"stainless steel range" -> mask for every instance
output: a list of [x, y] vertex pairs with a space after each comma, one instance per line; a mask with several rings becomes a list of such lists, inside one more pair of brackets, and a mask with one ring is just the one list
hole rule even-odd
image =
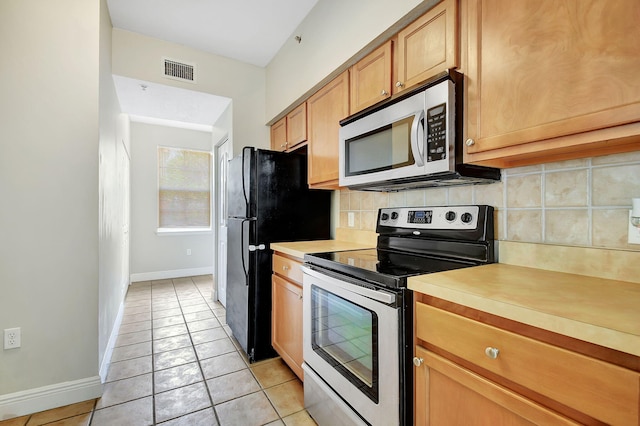
[[411, 425], [413, 421], [413, 368], [413, 294], [407, 287], [407, 277], [492, 263], [496, 261], [494, 241], [493, 208], [485, 205], [385, 208], [379, 211], [376, 231], [379, 235], [376, 248], [305, 255], [303, 299], [304, 381], [305, 407], [319, 425]]

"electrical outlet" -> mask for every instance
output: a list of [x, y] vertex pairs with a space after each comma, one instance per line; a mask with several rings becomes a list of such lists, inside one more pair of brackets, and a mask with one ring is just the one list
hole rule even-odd
[[8, 349], [19, 348], [21, 345], [21, 329], [19, 328], [4, 329], [4, 349]]
[[355, 225], [355, 213], [353, 212], [348, 212], [348, 227], [354, 227]]
[[191, 249], [187, 249], [186, 252], [186, 254], [190, 256], [192, 254]]

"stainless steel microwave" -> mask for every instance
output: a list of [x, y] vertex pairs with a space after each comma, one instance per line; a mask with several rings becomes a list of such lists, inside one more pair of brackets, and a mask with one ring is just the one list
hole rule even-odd
[[500, 169], [469, 165], [465, 165], [462, 160], [463, 149], [461, 140], [462, 102], [462, 74], [450, 71], [407, 93], [381, 103], [341, 121], [339, 136], [339, 183], [341, 187], [362, 190], [389, 191], [436, 186], [488, 183], [500, 180]]

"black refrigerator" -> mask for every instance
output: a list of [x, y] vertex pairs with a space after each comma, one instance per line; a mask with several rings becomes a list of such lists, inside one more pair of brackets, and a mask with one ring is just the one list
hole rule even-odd
[[286, 153], [245, 147], [240, 155], [231, 160], [228, 167], [227, 194], [228, 216], [226, 321], [251, 363], [277, 355], [271, 344], [271, 288], [272, 256], [271, 243], [307, 240], [330, 239], [330, 191], [307, 189], [307, 156], [302, 154]]

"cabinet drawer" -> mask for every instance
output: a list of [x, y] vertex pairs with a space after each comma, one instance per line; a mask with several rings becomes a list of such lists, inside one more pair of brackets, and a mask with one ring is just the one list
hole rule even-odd
[[[416, 337], [489, 371], [606, 423], [617, 425], [639, 425], [640, 374], [620, 367], [491, 326], [421, 303], [416, 303]], [[494, 360], [484, 352], [492, 347], [499, 351]]]
[[288, 258], [274, 254], [272, 260], [272, 268], [273, 272], [279, 275], [286, 277], [295, 282], [302, 283], [303, 277], [302, 271], [300, 267], [302, 264], [301, 262]]

